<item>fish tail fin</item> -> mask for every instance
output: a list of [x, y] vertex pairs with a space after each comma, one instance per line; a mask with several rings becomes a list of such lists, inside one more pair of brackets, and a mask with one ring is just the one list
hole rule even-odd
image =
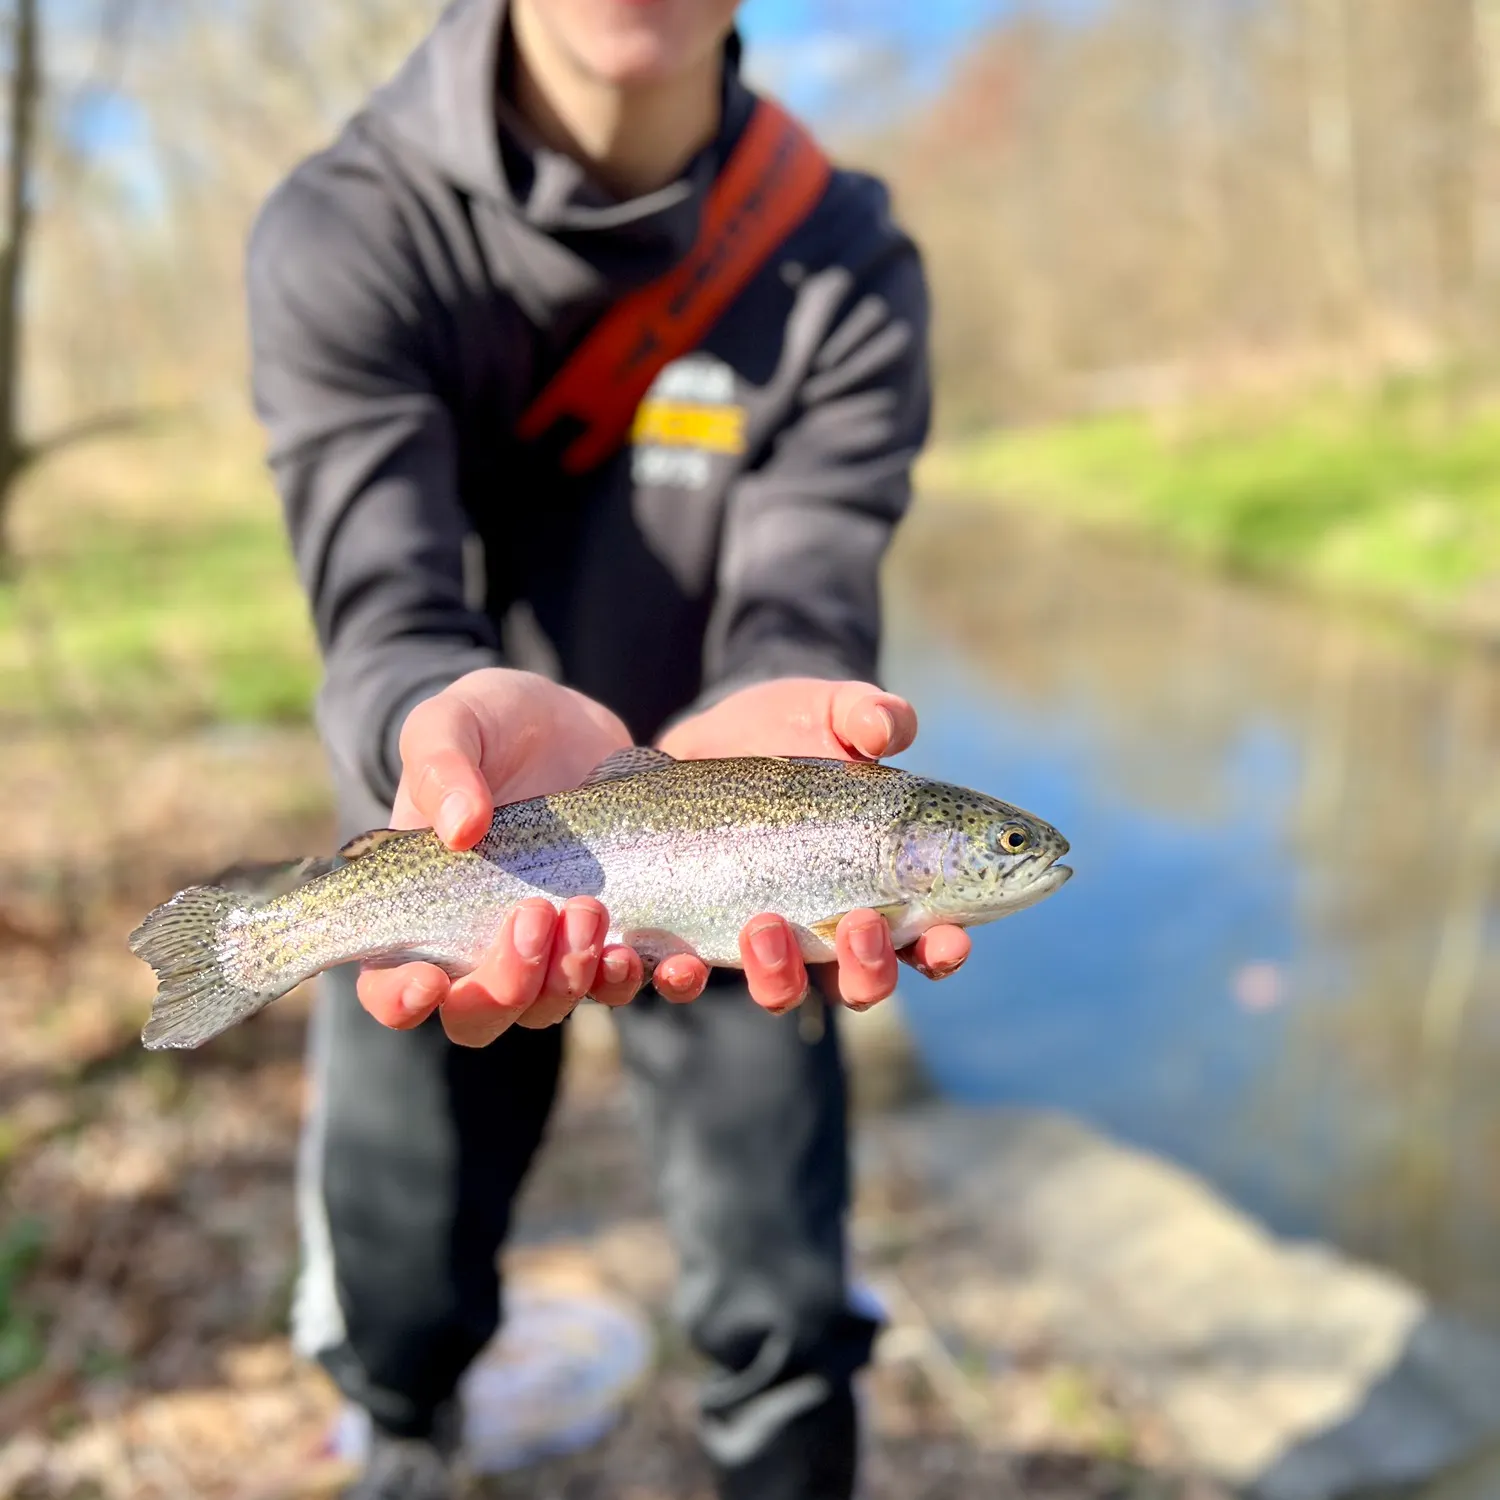
[[268, 992], [249, 989], [232, 981], [224, 972], [218, 938], [227, 916], [257, 904], [240, 893], [215, 886], [198, 886], [187, 889], [152, 911], [129, 937], [129, 948], [153, 967], [159, 986], [141, 1039], [147, 1049], [195, 1048], [259, 1011], [285, 991]]

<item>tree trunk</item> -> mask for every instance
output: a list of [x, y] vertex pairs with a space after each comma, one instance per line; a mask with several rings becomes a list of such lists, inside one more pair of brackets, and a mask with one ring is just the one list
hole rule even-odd
[[12, 21], [12, 63], [9, 81], [8, 120], [9, 153], [5, 176], [6, 238], [0, 253], [0, 571], [10, 563], [7, 519], [16, 481], [27, 455], [18, 424], [21, 350], [20, 330], [21, 305], [32, 208], [30, 193], [40, 81], [38, 0], [16, 0]]
[[1349, 58], [1349, 14], [1345, 0], [1306, 0], [1305, 21], [1309, 153], [1317, 197], [1318, 232], [1328, 293], [1340, 335], [1352, 335], [1362, 312], [1366, 286], [1366, 269], [1359, 202], [1355, 119]]
[[1475, 279], [1480, 301], [1479, 315], [1486, 320], [1492, 316], [1497, 304], [1496, 293], [1500, 288], [1500, 185], [1500, 0], [1473, 0], [1472, 22], [1476, 45], [1477, 91], [1475, 155], [1476, 167], [1472, 183], [1473, 258]]

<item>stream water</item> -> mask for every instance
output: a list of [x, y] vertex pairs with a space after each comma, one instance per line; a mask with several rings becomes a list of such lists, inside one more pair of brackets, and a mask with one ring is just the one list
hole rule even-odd
[[887, 570], [886, 679], [918, 706], [923, 730], [900, 764], [991, 791], [1056, 823], [1071, 841], [1075, 880], [1041, 906], [977, 932], [975, 960], [945, 983], [903, 982], [905, 1012], [928, 1071], [954, 1099], [1061, 1107], [1200, 1172], [1279, 1232], [1324, 1238], [1412, 1277], [1448, 1305], [1500, 1327], [1500, 755], [1500, 660], [1218, 577], [1037, 520], [944, 502], [917, 507]]

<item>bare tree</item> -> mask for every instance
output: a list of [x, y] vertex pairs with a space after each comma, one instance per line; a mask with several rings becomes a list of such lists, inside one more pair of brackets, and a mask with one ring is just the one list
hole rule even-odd
[[1309, 150], [1321, 208], [1317, 227], [1330, 297], [1343, 332], [1347, 331], [1363, 302], [1365, 287], [1364, 247], [1361, 232], [1354, 109], [1349, 60], [1349, 14], [1345, 0], [1306, 0], [1306, 55]]
[[1500, 202], [1496, 190], [1500, 185], [1500, 4], [1495, 0], [1472, 0], [1472, 24], [1476, 53], [1477, 82], [1477, 132], [1473, 211], [1475, 276], [1479, 293], [1488, 300], [1500, 282]]
[[0, 569], [8, 560], [6, 520], [15, 480], [27, 461], [27, 449], [19, 430], [18, 395], [21, 370], [20, 318], [26, 258], [32, 223], [32, 177], [40, 84], [38, 0], [17, 0], [11, 20], [12, 29], [8, 108], [8, 155], [5, 180], [6, 236], [0, 252]]
[[[0, 577], [14, 566], [7, 524], [18, 478], [31, 464], [79, 441], [139, 425], [148, 414], [131, 410], [98, 412], [58, 427], [36, 438], [26, 437], [21, 408], [26, 365], [22, 322], [27, 286], [28, 257], [33, 245], [38, 164], [40, 155], [38, 123], [43, 102], [42, 23], [40, 0], [15, 0], [10, 19], [10, 66], [7, 81], [7, 155], [5, 167], [5, 237], [0, 249]], [[116, 12], [106, 9], [106, 27], [119, 20]]]

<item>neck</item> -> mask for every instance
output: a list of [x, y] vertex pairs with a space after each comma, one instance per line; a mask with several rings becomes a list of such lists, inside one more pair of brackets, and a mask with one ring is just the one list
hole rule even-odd
[[721, 57], [716, 53], [702, 65], [663, 81], [621, 87], [591, 75], [562, 49], [525, 0], [512, 4], [515, 68], [513, 102], [542, 142], [580, 161], [604, 187], [622, 199], [643, 195], [675, 181], [692, 157], [714, 138], [720, 123]]

